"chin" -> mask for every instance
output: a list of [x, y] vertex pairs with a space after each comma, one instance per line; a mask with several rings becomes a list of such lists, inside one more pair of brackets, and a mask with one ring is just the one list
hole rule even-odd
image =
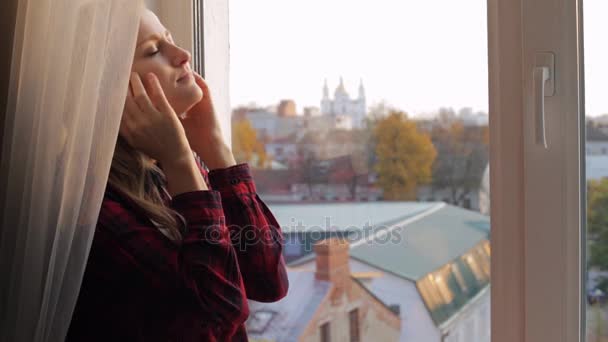
[[195, 105], [202, 100], [203, 96], [202, 90], [195, 84], [193, 87], [189, 87], [185, 89], [179, 91], [171, 102], [172, 106], [176, 113], [183, 113], [189, 110]]

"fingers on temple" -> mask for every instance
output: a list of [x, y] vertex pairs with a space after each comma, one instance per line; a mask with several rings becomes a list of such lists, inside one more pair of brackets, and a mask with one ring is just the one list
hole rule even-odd
[[149, 97], [142, 81], [138, 73], [131, 73], [131, 86], [133, 90], [133, 97], [134, 101], [138, 106], [140, 110], [144, 112], [148, 112], [154, 110], [154, 107]]

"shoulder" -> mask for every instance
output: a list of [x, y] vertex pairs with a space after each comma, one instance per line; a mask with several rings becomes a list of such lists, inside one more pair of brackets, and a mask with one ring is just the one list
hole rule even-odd
[[108, 183], [105, 191], [100, 210], [97, 226], [98, 229], [106, 229], [119, 234], [126, 232], [131, 227], [144, 224], [147, 224], [147, 217], [143, 211], [139, 209], [137, 205], [118, 189]]

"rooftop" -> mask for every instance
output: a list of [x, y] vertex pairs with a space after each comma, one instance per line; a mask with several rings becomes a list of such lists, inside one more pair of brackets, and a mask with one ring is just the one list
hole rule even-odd
[[249, 300], [250, 315], [246, 323], [248, 334], [251, 339], [262, 338], [272, 341], [292, 341], [294, 336], [300, 336], [303, 331], [309, 323], [320, 304], [327, 294], [333, 283], [326, 281], [316, 280], [314, 272], [288, 270], [289, 287], [287, 296], [279, 301], [272, 303], [261, 303]]
[[371, 226], [376, 229], [381, 229], [386, 225], [392, 222], [397, 222], [428, 210], [437, 205], [437, 202], [357, 202], [353, 203], [330, 203], [308, 204], [272, 204], [271, 208], [274, 215], [280, 224], [283, 232], [314, 231], [326, 230], [330, 231], [359, 230], [369, 230]]

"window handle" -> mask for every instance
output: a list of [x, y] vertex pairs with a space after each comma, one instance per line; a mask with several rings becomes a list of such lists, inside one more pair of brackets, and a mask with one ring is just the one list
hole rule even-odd
[[549, 67], [543, 66], [536, 66], [533, 71], [534, 93], [534, 105], [535, 125], [536, 143], [546, 148], [548, 147], [546, 138], [545, 123], [545, 95], [545, 84], [549, 79]]

